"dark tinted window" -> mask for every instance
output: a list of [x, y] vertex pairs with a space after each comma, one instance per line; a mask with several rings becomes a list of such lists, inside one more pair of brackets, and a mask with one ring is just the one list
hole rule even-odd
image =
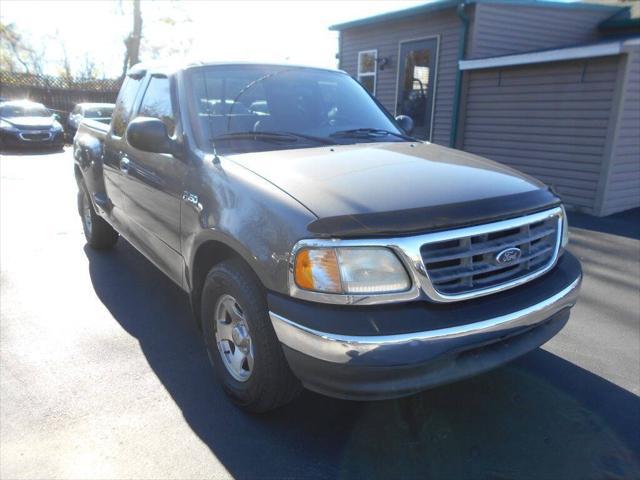
[[138, 115], [148, 117], [157, 118], [163, 121], [167, 127], [168, 133], [172, 136], [175, 126], [175, 122], [171, 102], [169, 80], [163, 77], [153, 77], [150, 81], [143, 98]]
[[140, 83], [140, 79], [135, 79], [130, 77], [126, 77], [125, 81], [118, 97], [114, 111], [112, 120], [113, 126], [113, 133], [118, 136], [123, 136], [131, 116], [132, 109]]

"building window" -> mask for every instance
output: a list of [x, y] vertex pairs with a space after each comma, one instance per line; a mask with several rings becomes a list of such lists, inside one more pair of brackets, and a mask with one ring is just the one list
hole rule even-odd
[[377, 50], [368, 50], [358, 52], [358, 81], [373, 95], [375, 95], [376, 88], [377, 56]]

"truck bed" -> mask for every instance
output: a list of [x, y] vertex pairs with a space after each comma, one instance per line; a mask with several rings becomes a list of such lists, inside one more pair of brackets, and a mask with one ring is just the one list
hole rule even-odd
[[92, 136], [102, 141], [103, 141], [110, 128], [110, 122], [106, 122], [90, 119], [83, 119], [78, 128], [76, 136], [79, 136], [85, 134]]

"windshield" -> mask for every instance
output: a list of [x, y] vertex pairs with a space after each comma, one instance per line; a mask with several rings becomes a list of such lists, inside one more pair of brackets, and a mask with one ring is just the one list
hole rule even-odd
[[99, 108], [90, 108], [85, 111], [84, 118], [106, 118], [111, 117], [113, 111], [113, 107], [101, 107]]
[[190, 72], [191, 98], [195, 121], [194, 128], [201, 148], [211, 151], [214, 142], [217, 151], [230, 153], [287, 148], [298, 148], [328, 144], [341, 144], [380, 141], [407, 141], [406, 137], [398, 129], [392, 119], [355, 80], [344, 73], [297, 67], [275, 66], [243, 66], [198, 67]]
[[52, 115], [50, 111], [44, 107], [37, 105], [31, 106], [9, 105], [4, 106], [0, 107], [0, 116], [5, 118], [18, 117], [49, 117]]

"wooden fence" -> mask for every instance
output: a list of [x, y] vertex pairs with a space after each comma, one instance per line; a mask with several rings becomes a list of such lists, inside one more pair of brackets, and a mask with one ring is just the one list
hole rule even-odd
[[77, 103], [90, 102], [97, 102], [114, 103], [116, 99], [121, 83], [121, 79], [80, 79], [66, 78], [0, 71], [0, 96], [3, 100], [26, 99], [45, 104], [49, 108], [66, 117]]

